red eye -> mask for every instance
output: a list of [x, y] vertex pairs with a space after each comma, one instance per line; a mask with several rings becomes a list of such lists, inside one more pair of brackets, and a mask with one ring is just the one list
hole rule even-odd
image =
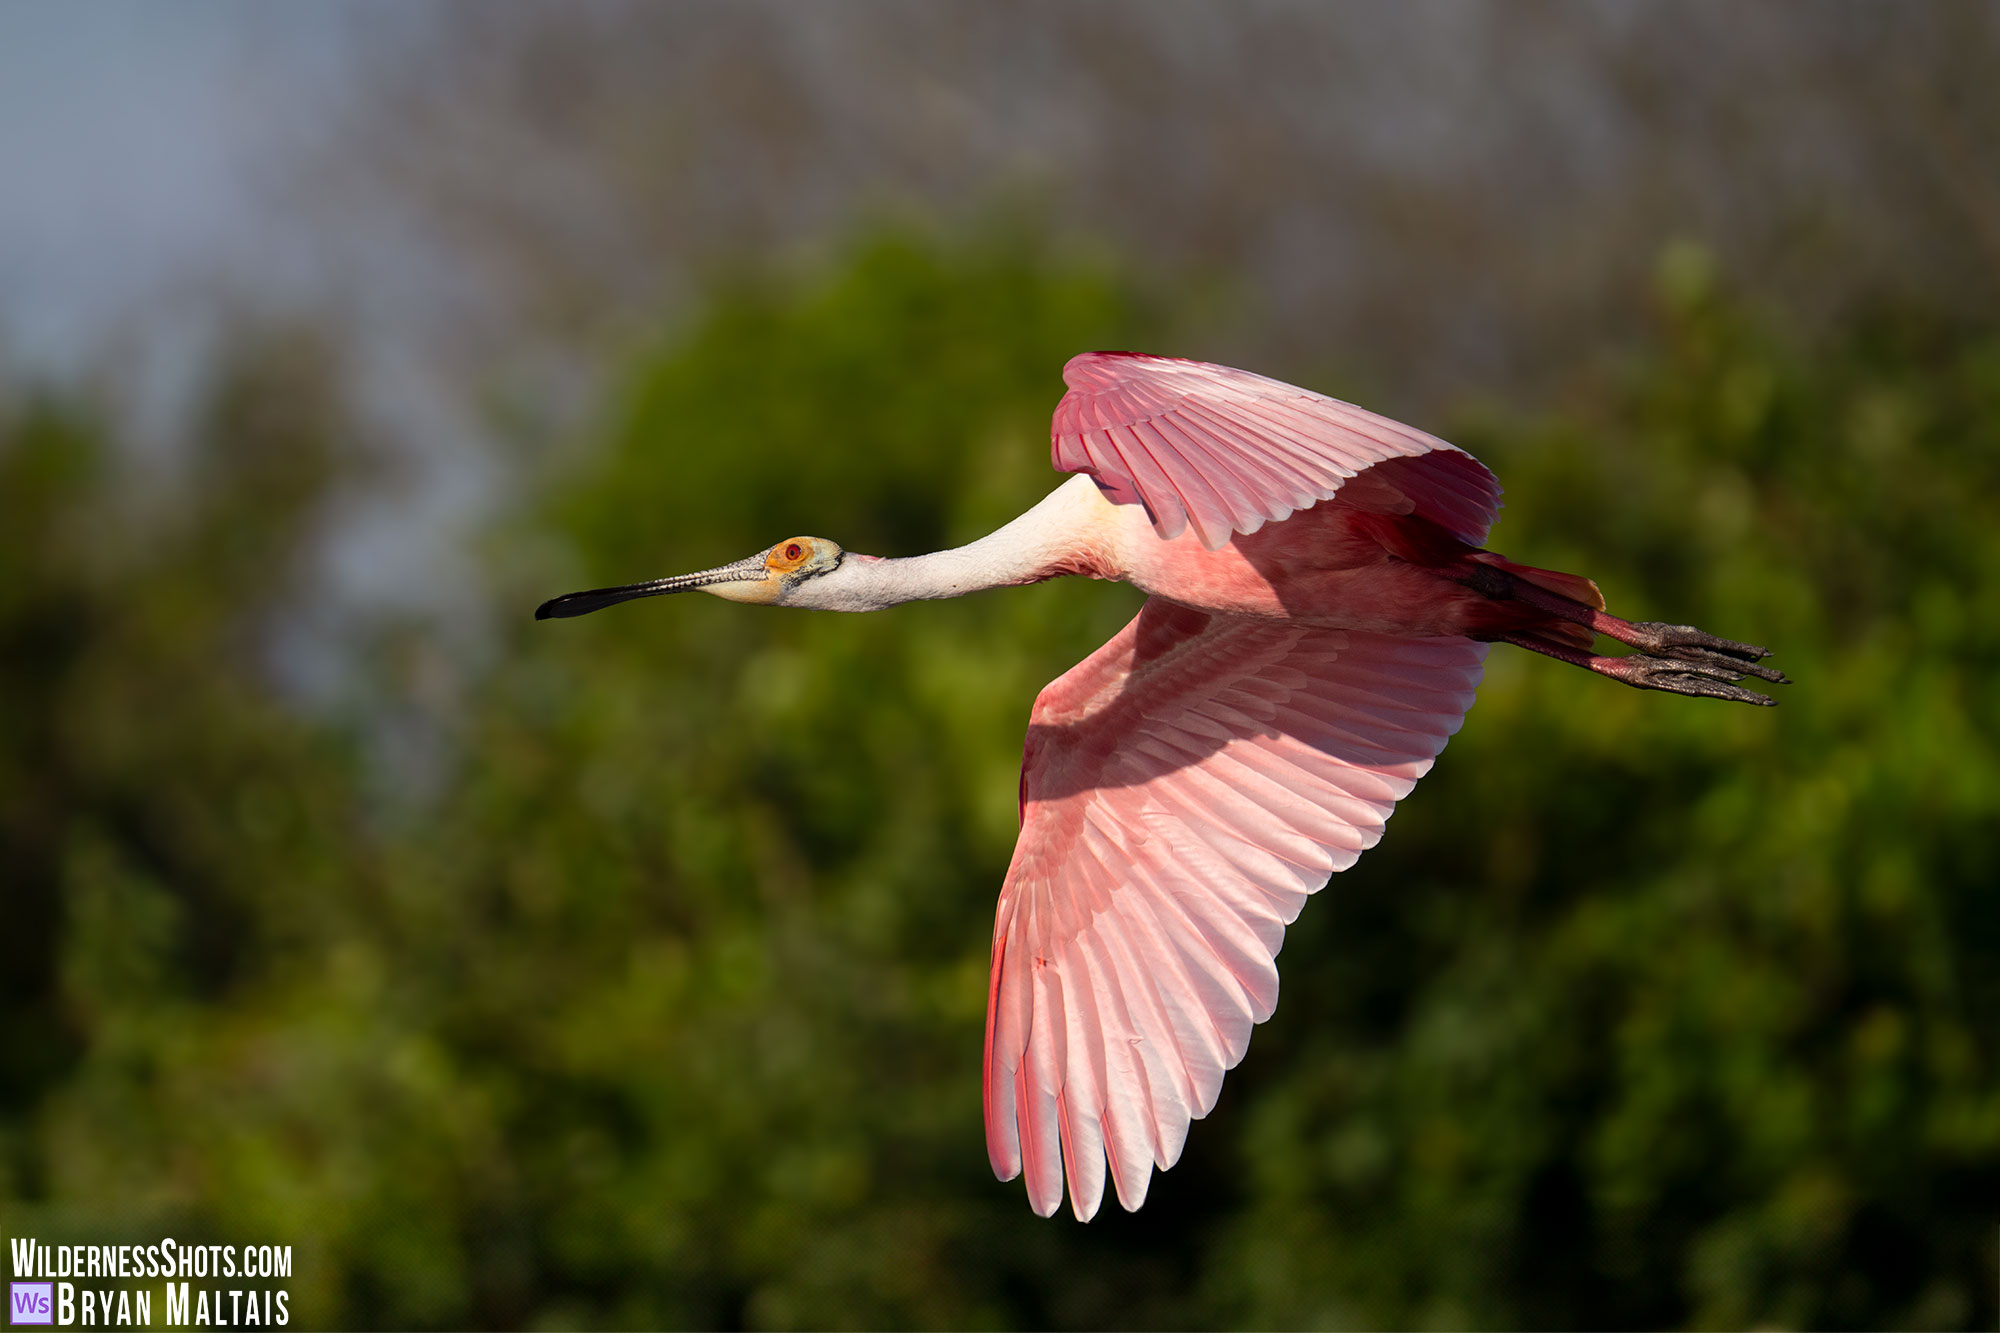
[[794, 560], [801, 558], [803, 551], [802, 547], [797, 543], [790, 543], [785, 547], [784, 554], [787, 559]]

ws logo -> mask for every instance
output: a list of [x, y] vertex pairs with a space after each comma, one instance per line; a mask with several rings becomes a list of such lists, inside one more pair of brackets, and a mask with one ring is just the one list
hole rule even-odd
[[49, 1325], [54, 1323], [53, 1282], [15, 1282], [11, 1284], [9, 1315], [11, 1325]]

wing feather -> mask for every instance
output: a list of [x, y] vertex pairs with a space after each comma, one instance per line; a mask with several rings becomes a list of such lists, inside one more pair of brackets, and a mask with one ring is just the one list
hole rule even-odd
[[[1113, 427], [1110, 432], [1122, 440], [1121, 453], [1146, 460], [1135, 469], [1142, 494], [1165, 496], [1163, 503], [1179, 505], [1189, 521], [1205, 541], [1217, 514], [1228, 513], [1228, 502], [1218, 487], [1219, 479], [1211, 475], [1206, 458], [1182, 456], [1178, 451], [1161, 448], [1140, 432], [1147, 431], [1148, 423], [1139, 421]], [[1161, 480], [1154, 489], [1148, 490], [1144, 478], [1157, 475]]]
[[1199, 401], [1188, 401], [1175, 415], [1176, 420], [1201, 423], [1208, 438], [1220, 445], [1223, 441], [1236, 440], [1255, 446], [1262, 457], [1296, 472], [1317, 500], [1324, 483], [1326, 467], [1309, 440], [1299, 436], [1285, 422], [1275, 419], [1231, 418]]
[[1142, 421], [1129, 426], [1127, 430], [1140, 446], [1156, 456], [1172, 456], [1180, 459], [1216, 499], [1231, 529], [1252, 530], [1264, 523], [1266, 500], [1232, 467], [1228, 453], [1193, 445], [1185, 455], [1159, 430], [1155, 421]]
[[1171, 461], [1156, 456], [1127, 426], [1115, 426], [1100, 433], [1104, 456], [1119, 460], [1142, 495], [1173, 495], [1185, 511], [1191, 511], [1186, 492], [1200, 481], [1197, 477], [1171, 475], [1168, 470]]
[[[1276, 451], [1254, 453], [1238, 450], [1233, 460], [1235, 468], [1260, 493], [1283, 501], [1291, 512], [1317, 502], [1318, 496], [1306, 475], [1289, 464], [1284, 454]], [[1214, 456], [1222, 446], [1215, 437], [1198, 435], [1192, 415], [1157, 417], [1150, 425], [1160, 436], [1184, 455], [1196, 450]], [[1273, 521], [1286, 515], [1274, 515]]]
[[1052, 457], [1057, 470], [1090, 473], [1116, 503], [1144, 503], [1159, 535], [1170, 540], [1191, 524], [1209, 550], [1334, 494], [1357, 473], [1386, 464], [1381, 478], [1408, 496], [1416, 511], [1472, 545], [1481, 544], [1498, 508], [1499, 487], [1488, 470], [1444, 440], [1347, 403], [1265, 377], [1213, 364], [1121, 352], [1093, 352], [1076, 356], [1064, 368], [1067, 391], [1052, 419]]
[[1060, 1098], [1061, 1149], [1068, 1176], [1069, 1195], [1073, 1213], [1086, 1222], [1096, 1213], [1102, 1198], [1104, 1175], [1101, 1096], [1113, 1087], [1106, 1061], [1104, 1021], [1098, 1006], [1100, 988], [1091, 977], [1086, 953], [1074, 950], [1066, 961], [1065, 1008], [1067, 1049], [1074, 1053], [1085, 1076], [1067, 1079]]
[[1205, 1089], [1219, 1085], [1230, 1046], [1215, 1009], [1193, 999], [1204, 990], [1182, 959], [1178, 948], [1154, 913], [1142, 904], [1131, 915], [1131, 930], [1103, 933], [1096, 945], [1116, 960], [1131, 1011], [1142, 1019], [1143, 1032], [1134, 1032], [1141, 1041], [1150, 1035], [1156, 1044], [1176, 1058], [1164, 1062], [1174, 1093], [1184, 1108], [1204, 1105]]
[[1023, 1062], [1021, 1085], [1026, 1090], [1025, 1107], [1021, 1119], [1023, 1163], [1031, 1205], [1042, 1216], [1052, 1215], [1062, 1198], [1063, 1168], [1060, 1155], [1060, 1097], [1066, 1077], [1070, 1072], [1066, 1039], [1065, 990], [1059, 964], [1037, 956], [1029, 961], [1034, 1000], [1028, 1038], [1027, 1060]]
[[1072, 1211], [1086, 1221], [1100, 1207], [1107, 1178], [1127, 1210], [1144, 1201], [1152, 1172], [1177, 1162], [1191, 1123], [1214, 1108], [1224, 1077], [1278, 1001], [1277, 952], [1306, 898], [1378, 840], [1386, 820], [1459, 726], [1479, 677], [1485, 648], [1466, 639], [1410, 639], [1287, 622], [1209, 616], [1154, 599], [1117, 637], [1042, 692], [1031, 721], [1023, 773], [1023, 825], [996, 916], [987, 1030], [986, 1113], [989, 1156], [1002, 1179], [1023, 1175], [1032, 1205], [1046, 1216], [1068, 1191]]

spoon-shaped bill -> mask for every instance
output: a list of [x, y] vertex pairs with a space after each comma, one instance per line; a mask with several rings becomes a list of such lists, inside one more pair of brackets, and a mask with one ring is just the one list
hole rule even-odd
[[534, 613], [537, 620], [581, 616], [624, 601], [698, 589], [725, 583], [763, 583], [768, 576], [764, 552], [727, 565], [702, 572], [672, 576], [640, 583], [577, 592], [556, 597], [541, 604]]

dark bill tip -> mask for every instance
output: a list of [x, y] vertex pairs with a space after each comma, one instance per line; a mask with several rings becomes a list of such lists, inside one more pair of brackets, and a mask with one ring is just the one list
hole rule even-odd
[[535, 608], [535, 619], [570, 618], [587, 614], [624, 601], [680, 590], [677, 580], [660, 580], [647, 583], [577, 592], [552, 598]]
[[535, 611], [536, 620], [577, 617], [627, 600], [675, 593], [727, 582], [753, 581], [764, 576], [763, 552], [730, 565], [696, 573], [678, 575], [627, 585], [571, 593], [545, 601]]
[[547, 600], [535, 609], [534, 618], [539, 621], [555, 618], [568, 618], [586, 614], [625, 599], [605, 590], [598, 592], [583, 592], [568, 594]]

